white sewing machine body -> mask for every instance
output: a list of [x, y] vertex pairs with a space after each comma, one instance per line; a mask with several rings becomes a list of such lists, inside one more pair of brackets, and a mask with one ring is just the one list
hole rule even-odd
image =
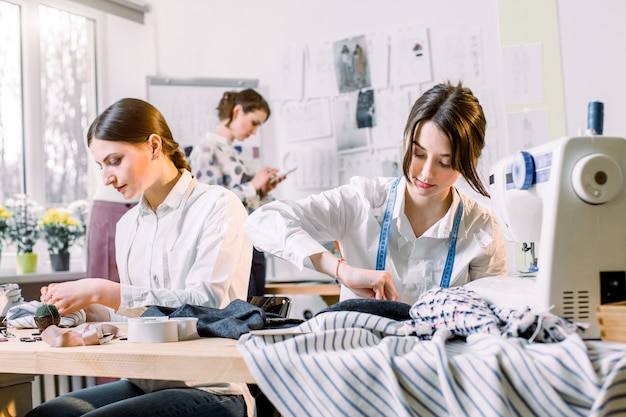
[[552, 313], [571, 320], [590, 324], [584, 338], [595, 339], [600, 337], [596, 309], [599, 304], [626, 300], [626, 188], [623, 183], [626, 172], [626, 142], [624, 138], [597, 136], [563, 138], [501, 160], [492, 168], [489, 180], [494, 212], [506, 238], [512, 242], [534, 242], [538, 247], [538, 269], [534, 277], [504, 277], [480, 279], [467, 285], [493, 304], [517, 308], [527, 305], [540, 310], [547, 310], [553, 305]]

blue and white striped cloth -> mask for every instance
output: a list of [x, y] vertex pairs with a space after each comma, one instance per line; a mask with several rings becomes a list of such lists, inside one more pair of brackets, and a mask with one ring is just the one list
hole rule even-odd
[[626, 344], [585, 341], [576, 333], [568, 335], [559, 343], [530, 343], [524, 338], [506, 338], [499, 335], [478, 333], [468, 336], [466, 341], [450, 340], [450, 330], [444, 329], [436, 330], [430, 341], [409, 335], [413, 330], [402, 322], [366, 313], [341, 311], [323, 313], [281, 335], [246, 334], [239, 339], [238, 347], [257, 384], [283, 416], [567, 416], [595, 416], [626, 415]]
[[[33, 301], [19, 303], [9, 308], [5, 319], [7, 326], [18, 329], [25, 328], [37, 328], [34, 318], [35, 313], [37, 309], [42, 303], [37, 300], [31, 300]], [[60, 322], [59, 327], [74, 327], [86, 322], [86, 312], [82, 309], [72, 313], [60, 316]]]

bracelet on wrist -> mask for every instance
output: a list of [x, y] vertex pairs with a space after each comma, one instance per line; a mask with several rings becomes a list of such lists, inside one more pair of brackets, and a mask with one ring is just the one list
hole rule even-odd
[[342, 262], [346, 261], [345, 260], [344, 258], [339, 258], [341, 259], [338, 259], [335, 272], [335, 278], [337, 283], [339, 283], [339, 268]]

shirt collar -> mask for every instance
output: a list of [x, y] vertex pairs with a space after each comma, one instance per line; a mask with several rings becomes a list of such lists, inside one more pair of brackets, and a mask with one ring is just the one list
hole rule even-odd
[[[422, 236], [440, 238], [446, 238], [450, 236], [457, 210], [459, 206], [461, 198], [455, 187], [451, 187], [453, 199], [451, 206], [442, 219], [425, 232]], [[401, 236], [404, 236], [400, 239], [404, 244], [409, 241], [405, 236], [412, 236], [413, 232], [404, 211], [405, 199], [406, 181], [403, 177], [397, 188], [398, 193], [396, 197], [396, 202], [392, 218], [396, 220], [396, 223]], [[459, 236], [465, 236], [462, 220], [458, 233]]]
[[[157, 211], [169, 208], [173, 209], [177, 209], [182, 202], [185, 193], [193, 178], [190, 172], [186, 169], [182, 169], [182, 174], [163, 202], [158, 206]], [[144, 195], [142, 195], [139, 206], [141, 213], [153, 212]]]
[[210, 132], [208, 136], [211, 140], [218, 144], [227, 146], [232, 147], [234, 142], [225, 137], [214, 132]]

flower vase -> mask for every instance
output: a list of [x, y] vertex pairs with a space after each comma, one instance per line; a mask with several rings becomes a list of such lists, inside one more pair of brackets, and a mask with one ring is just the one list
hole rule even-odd
[[17, 253], [16, 256], [16, 274], [20, 275], [28, 273], [35, 273], [37, 269], [37, 253]]
[[50, 258], [52, 271], [56, 272], [63, 271], [69, 271], [70, 263], [70, 254], [66, 252], [64, 253], [50, 254]]

